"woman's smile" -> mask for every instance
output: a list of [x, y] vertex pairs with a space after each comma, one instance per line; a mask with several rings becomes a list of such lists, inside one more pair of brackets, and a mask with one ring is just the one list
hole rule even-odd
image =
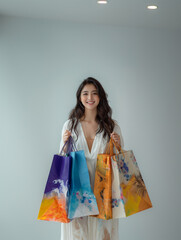
[[85, 102], [88, 103], [90, 105], [92, 105], [96, 102], [94, 101], [87, 101], [89, 102]]

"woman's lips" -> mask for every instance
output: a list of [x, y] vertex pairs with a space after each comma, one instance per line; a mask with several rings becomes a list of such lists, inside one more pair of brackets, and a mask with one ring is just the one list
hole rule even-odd
[[93, 101], [89, 101], [91, 102], [86, 102], [87, 104], [92, 105], [96, 102]]

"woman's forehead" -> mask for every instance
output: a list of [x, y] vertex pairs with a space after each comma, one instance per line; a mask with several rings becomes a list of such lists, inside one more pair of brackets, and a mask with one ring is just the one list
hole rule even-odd
[[92, 84], [87, 84], [83, 87], [82, 92], [85, 91], [91, 91], [89, 92], [93, 91], [97, 91], [96, 87]]

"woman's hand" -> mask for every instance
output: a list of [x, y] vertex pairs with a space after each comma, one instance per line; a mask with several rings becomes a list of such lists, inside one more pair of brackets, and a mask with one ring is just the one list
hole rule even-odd
[[67, 142], [71, 134], [71, 132], [67, 130], [66, 130], [63, 135], [63, 141], [64, 143]]
[[112, 132], [111, 134], [111, 138], [118, 144], [120, 145], [120, 137], [116, 132]]
[[[71, 132], [67, 130], [66, 130], [63, 135], [63, 141], [65, 145], [65, 142], [67, 142], [71, 134]], [[68, 145], [64, 146], [63, 151], [66, 152], [67, 150], [67, 146]]]

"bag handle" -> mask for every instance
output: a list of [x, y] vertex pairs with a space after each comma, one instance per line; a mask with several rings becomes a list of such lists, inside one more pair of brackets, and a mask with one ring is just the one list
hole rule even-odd
[[64, 144], [59, 155], [62, 155], [63, 150], [66, 145], [68, 145], [68, 146], [66, 150], [65, 154], [68, 154], [73, 151], [77, 151], [77, 148], [76, 148], [74, 140], [73, 139], [71, 135], [66, 142]]
[[112, 139], [113, 143], [116, 148], [117, 150], [118, 148], [119, 153], [120, 155], [120, 153], [125, 157], [123, 150], [121, 146], [122, 145], [120, 145], [117, 143]]
[[117, 144], [114, 144], [113, 140], [114, 141], [111, 137], [110, 140], [106, 149], [106, 154], [110, 154], [111, 156], [114, 155], [113, 148], [115, 146], [116, 150], [118, 153], [116, 154], [119, 154], [119, 150], [116, 145]]
[[122, 148], [122, 147], [111, 138], [110, 139], [109, 143], [106, 149], [106, 154], [108, 154], [108, 147], [109, 149], [109, 153], [112, 157], [114, 155], [113, 148], [114, 146], [116, 150], [116, 155], [120, 154], [120, 153], [124, 155]]

